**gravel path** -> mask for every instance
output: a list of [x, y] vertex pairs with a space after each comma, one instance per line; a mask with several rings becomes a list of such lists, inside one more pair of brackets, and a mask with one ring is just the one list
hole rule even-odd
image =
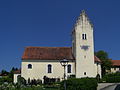
[[99, 83], [98, 86], [97, 90], [120, 90], [120, 84], [116, 83]]

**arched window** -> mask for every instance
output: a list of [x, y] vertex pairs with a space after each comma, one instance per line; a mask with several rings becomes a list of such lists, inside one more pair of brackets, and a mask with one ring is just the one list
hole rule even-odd
[[52, 65], [50, 63], [48, 66], [48, 73], [52, 73]]
[[70, 73], [71, 73], [71, 67], [70, 63], [67, 67], [67, 72]]
[[28, 69], [32, 69], [32, 65], [30, 64], [28, 64]]

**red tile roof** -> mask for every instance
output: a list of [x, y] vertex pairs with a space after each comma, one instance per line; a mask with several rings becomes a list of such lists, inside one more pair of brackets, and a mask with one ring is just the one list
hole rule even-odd
[[[25, 48], [25, 51], [22, 57], [22, 60], [63, 60], [61, 59], [75, 60], [75, 59], [72, 53], [72, 48], [70, 47], [29, 47]], [[95, 62], [101, 62], [100, 59], [95, 56], [94, 59], [95, 57]]]
[[29, 59], [32, 60], [30, 59], [35, 60], [33, 59], [40, 60], [60, 60], [66, 58], [64, 59], [74, 60], [74, 58], [72, 54], [72, 49], [68, 47], [27, 47], [25, 50], [24, 55], [23, 53], [22, 59], [25, 60]]
[[101, 60], [96, 56], [94, 56], [95, 63], [96, 62], [101, 62]]
[[120, 66], [120, 60], [110, 60], [112, 61], [112, 65], [115, 66]]

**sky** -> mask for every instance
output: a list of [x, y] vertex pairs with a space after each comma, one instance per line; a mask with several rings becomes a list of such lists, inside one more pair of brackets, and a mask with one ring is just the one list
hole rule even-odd
[[0, 70], [5, 69], [5, 70], [9, 70], [13, 67], [15, 67], [20, 68], [21, 62], [21, 58], [23, 54], [25, 47], [30, 46], [61, 47], [71, 47], [71, 33], [72, 29], [77, 17], [80, 15], [81, 10], [85, 10], [94, 26], [94, 37], [95, 51], [103, 50], [107, 52], [110, 58], [114, 60], [120, 60], [120, 1], [118, 0], [0, 0]]

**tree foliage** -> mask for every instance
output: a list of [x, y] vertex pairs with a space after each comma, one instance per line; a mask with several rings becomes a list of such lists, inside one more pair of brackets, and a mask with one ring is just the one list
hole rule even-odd
[[101, 50], [97, 52], [95, 52], [95, 55], [102, 61], [101, 65], [102, 71], [102, 75], [103, 77], [106, 73], [106, 70], [109, 70], [111, 68], [112, 64], [112, 63], [108, 56], [108, 53], [102, 50]]
[[1, 73], [2, 76], [7, 75], [10, 73], [5, 70], [2, 70]]
[[97, 90], [97, 85], [98, 87], [97, 80], [94, 78], [90, 78], [86, 77], [88, 78], [73, 78], [66, 80], [62, 81], [60, 84], [60, 90], [65, 90], [65, 86], [67, 90]]
[[14, 68], [14, 66], [9, 72], [5, 70], [1, 70], [0, 75], [1, 75], [0, 82], [0, 83], [9, 82], [7, 83], [13, 82], [13, 79], [14, 71], [18, 70], [18, 68]]
[[14, 68], [14, 66], [10, 71], [8, 75], [10, 79], [11, 77], [12, 81], [13, 79], [14, 72], [18, 70], [18, 68]]

